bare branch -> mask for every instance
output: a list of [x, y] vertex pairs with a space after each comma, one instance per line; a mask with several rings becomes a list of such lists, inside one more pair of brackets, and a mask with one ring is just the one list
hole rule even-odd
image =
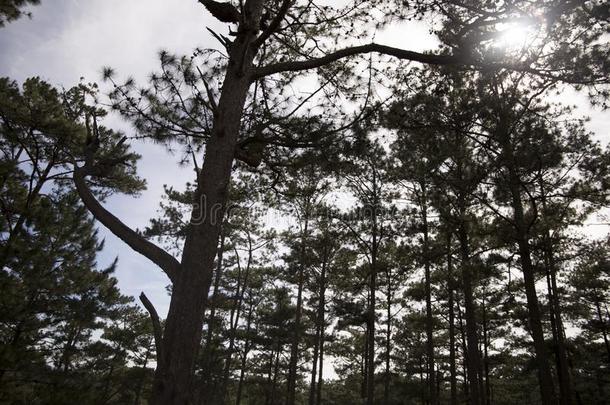
[[339, 50], [328, 54], [324, 56], [307, 60], [297, 61], [282, 62], [254, 69], [251, 74], [251, 79], [254, 80], [278, 73], [292, 71], [300, 71], [314, 69], [347, 57], [373, 52], [395, 57], [401, 59], [436, 65], [463, 64], [468, 64], [466, 59], [460, 56], [431, 54], [421, 53], [378, 44], [373, 43], [365, 45], [356, 46]]
[[164, 250], [147, 240], [120, 220], [101, 205], [92, 193], [85, 181], [86, 173], [86, 169], [76, 167], [73, 173], [73, 178], [77, 191], [83, 202], [93, 216], [114, 234], [122, 240], [135, 251], [143, 255], [161, 268], [168, 276], [173, 283], [176, 278], [181, 264], [171, 255]]

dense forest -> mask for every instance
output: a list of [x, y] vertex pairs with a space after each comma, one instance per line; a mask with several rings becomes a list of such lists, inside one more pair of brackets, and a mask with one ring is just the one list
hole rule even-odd
[[[605, 112], [610, 98], [610, 4], [600, 0], [358, 0], [348, 1], [278, 0], [198, 1], [201, 14], [224, 24], [224, 30], [193, 32], [216, 41], [185, 55], [163, 50], [145, 84], [105, 66], [99, 84], [83, 80], [61, 87], [36, 76], [21, 82], [8, 77], [0, 78], [0, 398], [2, 404], [297, 405], [510, 405], [601, 405], [610, 403], [610, 150], [607, 133], [593, 134], [567, 94], [583, 96], [588, 108]], [[118, 218], [106, 202], [118, 194], [133, 196], [131, 209], [137, 212], [149, 173], [138, 172], [138, 144], [151, 141], [167, 149], [166, 158], [192, 173], [166, 186], [155, 217], [141, 230], [129, 226], [130, 218]], [[122, 293], [114, 273], [122, 259], [100, 266], [99, 253], [106, 249], [99, 229], [106, 229], [167, 277], [168, 313], [160, 313], [144, 292], [138, 298]], [[38, 1], [1, 0], [0, 29], [21, 18], [37, 19]], [[428, 52], [410, 51], [409, 24], [427, 24], [435, 41]], [[394, 25], [404, 28], [404, 46], [394, 47], [375, 42], [376, 33]], [[131, 128], [124, 133], [108, 125], [108, 116], [121, 117]]]

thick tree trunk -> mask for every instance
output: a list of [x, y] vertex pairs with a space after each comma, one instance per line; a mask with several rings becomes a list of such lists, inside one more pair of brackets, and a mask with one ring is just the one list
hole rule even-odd
[[[163, 337], [163, 352], [158, 361], [150, 401], [150, 405], [183, 405], [191, 403], [194, 367], [201, 340], [204, 310], [212, 277], [219, 235], [235, 151], [239, 133], [240, 121], [250, 85], [250, 77], [244, 72], [251, 68], [254, 53], [250, 45], [256, 35], [255, 31], [241, 33], [232, 45], [228, 66], [217, 107], [211, 135], [206, 145], [204, 163], [198, 177], [194, 203], [179, 269], [173, 280], [172, 294]], [[252, 9], [252, 21], [260, 21], [262, 2], [254, 2]]]

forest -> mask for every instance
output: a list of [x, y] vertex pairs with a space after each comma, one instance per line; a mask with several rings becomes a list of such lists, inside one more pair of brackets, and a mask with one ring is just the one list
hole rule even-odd
[[[98, 63], [100, 76], [61, 84], [45, 78], [45, 61], [39, 61], [40, 74], [22, 80], [0, 71], [0, 404], [261, 405], [610, 405], [610, 115], [610, 4], [602, 0], [232, 0], [179, 0], [192, 3], [201, 22], [193, 33], [203, 44], [186, 54], [162, 49], [146, 80]], [[38, 24], [52, 0], [0, 0], [0, 37], [15, 24]], [[141, 168], [149, 143], [163, 151], [161, 159], [182, 170], [153, 202], [142, 197], [159, 171]], [[122, 289], [121, 274], [135, 271], [123, 258], [126, 251], [147, 260], [136, 294]], [[167, 305], [147, 293], [146, 280], [154, 273], [163, 274]], [[134, 218], [148, 203], [156, 207], [144, 226], [133, 226]], [[413, 27], [423, 27], [432, 40], [420, 45]], [[114, 251], [105, 242], [110, 234], [126, 250]], [[595, 132], [585, 111], [603, 119]], [[128, 209], [115, 213], [117, 197]], [[142, 17], [131, 24], [154, 24]]]

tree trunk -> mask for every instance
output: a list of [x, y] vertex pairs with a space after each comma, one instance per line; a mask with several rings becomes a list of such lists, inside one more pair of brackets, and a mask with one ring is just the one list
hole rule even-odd
[[279, 376], [280, 358], [281, 353], [283, 348], [283, 347], [278, 338], [278, 342], [273, 375], [272, 391], [271, 400], [271, 404], [273, 405], [277, 404], [276, 403], [277, 381]]
[[[483, 297], [482, 308], [482, 318], [483, 330], [484, 368], [485, 393], [486, 405], [491, 405], [491, 389], [489, 375], [489, 367], [488, 344], [489, 346], [488, 329], [487, 310], [485, 300]], [[483, 295], [485, 298], [486, 292], [486, 290]]]
[[[240, 121], [250, 85], [250, 79], [244, 72], [252, 67], [253, 51], [250, 46], [256, 32], [243, 32], [235, 40], [229, 56], [228, 66], [217, 107], [211, 135], [206, 145], [204, 163], [198, 177], [195, 199], [182, 255], [180, 268], [173, 282], [172, 294], [163, 337], [163, 352], [157, 363], [150, 402], [151, 405], [183, 405], [191, 403], [194, 365], [200, 345], [205, 304], [211, 282], [219, 235], [231, 172], [240, 126]], [[256, 2], [251, 19], [259, 22], [262, 9], [262, 2]]]
[[451, 249], [451, 234], [449, 234], [447, 240], [447, 267], [448, 289], [448, 300], [449, 322], [449, 343], [450, 389], [450, 405], [457, 405], [457, 386], [456, 369], [455, 330], [454, 297], [454, 286]]
[[600, 302], [596, 300], [595, 304], [597, 312], [598, 318], [602, 331], [604, 341], [607, 353], [607, 359], [609, 365], [610, 363], [610, 343], [606, 326], [606, 322], [602, 314]]
[[322, 405], [322, 398], [323, 376], [323, 372], [324, 350], [324, 339], [325, 341], [324, 335], [325, 335], [323, 326], [321, 333], [320, 347], [319, 360], [319, 369], [317, 389], [316, 398], [316, 405]]
[[434, 347], [433, 330], [434, 326], [433, 323], [431, 283], [431, 271], [429, 249], [428, 220], [427, 215], [427, 194], [426, 185], [423, 181], [420, 185], [422, 194], [421, 197], [421, 210], [423, 229], [423, 254], [425, 277], [426, 313], [426, 348], [427, 362], [428, 384], [428, 400], [431, 405], [437, 405], [436, 386], [435, 380], [436, 376], [435, 368]]
[[252, 317], [254, 310], [254, 302], [252, 302], [249, 307], [247, 321], [245, 341], [244, 346], [244, 350], [241, 361], [240, 370], [240, 376], [237, 389], [235, 405], [240, 405], [243, 389], [243, 383], [245, 375], [246, 366], [247, 358], [250, 348], [251, 340], [249, 336], [251, 331]]
[[458, 300], [457, 304], [458, 320], [460, 328], [461, 339], [462, 347], [462, 366], [464, 378], [463, 383], [463, 392], [465, 397], [469, 399], [469, 382], [468, 371], [467, 350], [468, 352], [466, 338], [465, 329], [463, 321], [462, 311]]
[[235, 342], [237, 330], [239, 323], [246, 289], [248, 285], [250, 271], [253, 255], [253, 248], [250, 234], [248, 232], [248, 242], [249, 246], [247, 264], [244, 272], [243, 281], [241, 279], [242, 272], [239, 263], [239, 257], [237, 257], [237, 264], [239, 269], [238, 274], [238, 279], [236, 293], [236, 302], [231, 312], [230, 320], [231, 328], [229, 332], [229, 345], [227, 351], [227, 357], [225, 360], [221, 385], [218, 396], [216, 400], [219, 404], [223, 403], [226, 396], [228, 383], [230, 376], [232, 357], [235, 347]]
[[[325, 305], [326, 273], [327, 261], [328, 261], [326, 248], [323, 249], [323, 257], [320, 276], [320, 284], [316, 322], [316, 336], [314, 346], [314, 356], [313, 360], [309, 398], [309, 405], [314, 405], [320, 402], [319, 400], [316, 387], [322, 384], [322, 377], [321, 373], [323, 360], [322, 355], [322, 348], [324, 336], [324, 319]], [[318, 380], [316, 384], [316, 379], [318, 372], [320, 373]], [[320, 363], [320, 367], [318, 367], [318, 362]]]
[[464, 299], [467, 345], [465, 354], [468, 374], [469, 402], [470, 405], [480, 405], [484, 404], [482, 390], [479, 381], [481, 367], [476, 316], [476, 306], [474, 300], [472, 267], [470, 264], [470, 250], [469, 246], [466, 220], [462, 218], [458, 232], [460, 246]]
[[316, 398], [315, 405], [322, 405], [323, 368], [324, 356], [325, 328], [325, 310], [326, 278], [326, 266], [322, 268], [321, 281], [320, 299], [319, 308], [320, 335], [319, 348], [319, 368]]
[[[569, 368], [567, 352], [565, 341], [559, 296], [556, 278], [557, 269], [552, 238], [549, 228], [545, 225], [543, 235], [544, 256], [547, 269], [547, 282], [549, 301], [549, 311], [554, 343], [559, 381], [560, 399], [561, 405], [571, 405], [573, 402], [573, 388]], [[544, 212], [547, 213], [546, 199], [544, 187], [541, 180], [540, 185], [540, 190], [542, 197], [542, 204]]]
[[378, 182], [376, 168], [372, 168], [372, 186], [373, 190], [372, 199], [373, 206], [372, 215], [372, 242], [371, 249], [370, 270], [368, 322], [367, 358], [368, 358], [366, 402], [367, 405], [374, 405], [375, 385], [375, 338], [376, 316], [376, 300], [377, 278], [377, 262], [379, 238], [379, 232], [377, 220], [377, 208], [379, 207]]
[[201, 380], [202, 388], [200, 395], [200, 404], [204, 405], [205, 398], [209, 398], [212, 394], [211, 374], [212, 354], [212, 340], [214, 335], [216, 310], [216, 301], [218, 296], [223, 268], [223, 258], [225, 247], [226, 230], [227, 222], [224, 222], [220, 232], [220, 242], [217, 255], [214, 283], [210, 308], [208, 326], [205, 339], [202, 370], [203, 375]]
[[552, 375], [550, 369], [548, 357], [542, 325], [542, 321], [536, 289], [535, 271], [531, 259], [531, 253], [528, 238], [528, 225], [525, 218], [521, 195], [521, 182], [515, 167], [515, 162], [508, 134], [500, 134], [503, 136], [502, 143], [503, 154], [505, 159], [504, 163], [509, 175], [509, 186], [511, 197], [511, 205], [513, 209], [513, 219], [516, 232], [516, 236], [523, 275], [527, 301], [529, 324], [534, 345], [542, 405], [557, 405]]
[[320, 326], [318, 323], [316, 326], [316, 336], [314, 342], [314, 349], [312, 363], [310, 385], [309, 389], [308, 404], [310, 405], [314, 405], [315, 403], [316, 381], [318, 369], [319, 342], [320, 336]]
[[304, 274], [305, 270], [305, 253], [306, 239], [308, 231], [309, 219], [309, 214], [307, 211], [305, 215], [303, 231], [301, 236], [299, 258], [298, 281], [297, 302], [295, 312], [295, 318], [289, 365], [289, 371], [287, 381], [287, 392], [286, 405], [295, 405], [296, 397], [296, 391], [297, 369], [299, 355], [298, 351], [301, 337], [301, 326], [303, 293], [305, 278]]
[[392, 300], [393, 296], [391, 278], [391, 272], [390, 267], [388, 267], [387, 274], [387, 290], [386, 294], [387, 298], [387, 314], [386, 312], [387, 321], [385, 349], [386, 353], [385, 364], [384, 389], [384, 405], [389, 405], [390, 378], [390, 365], [391, 343], [391, 336], [392, 332], [391, 325], [392, 318], [391, 311]]

